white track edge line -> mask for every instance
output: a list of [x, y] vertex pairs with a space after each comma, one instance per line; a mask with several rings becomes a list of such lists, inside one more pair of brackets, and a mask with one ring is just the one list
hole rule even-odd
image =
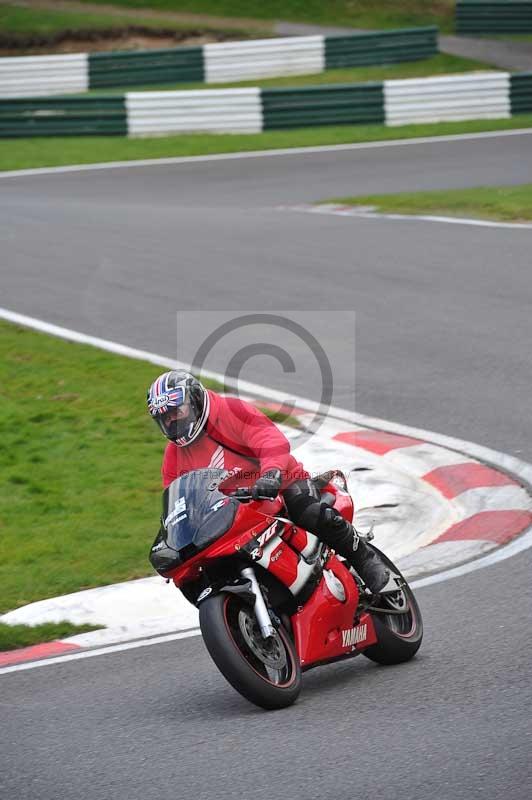
[[26, 670], [48, 665], [89, 658], [127, 650], [159, 644], [200, 635], [200, 629], [196, 628], [171, 634], [167, 634], [155, 637], [98, 648], [51, 657], [35, 661], [12, 665], [0, 668], [0, 675], [13, 672]]
[[414, 221], [418, 220], [441, 223], [482, 227], [530, 230], [532, 228], [532, 224], [524, 223], [517, 223], [501, 222], [471, 218], [452, 217], [433, 215], [376, 214], [371, 216], [377, 218], [382, 218], [391, 220]]
[[191, 156], [144, 159], [110, 162], [98, 162], [90, 164], [71, 165], [13, 170], [0, 171], [0, 178], [7, 178], [114, 169], [136, 168], [136, 167], [173, 165], [254, 158], [276, 157], [290, 155], [299, 155], [392, 147], [431, 143], [463, 141], [521, 135], [532, 135], [532, 128], [518, 128], [487, 131], [465, 134], [438, 135], [404, 139], [381, 140], [373, 142], [364, 142], [264, 150]]
[[467, 574], [482, 568], [490, 566], [514, 556], [532, 546], [532, 529], [529, 528], [525, 533], [520, 535], [508, 543], [485, 555], [460, 565], [445, 570], [436, 574], [415, 580], [410, 583], [413, 589], [421, 588]]
[[358, 212], [340, 208], [320, 209], [320, 205], [307, 207], [301, 206], [280, 206], [277, 210], [286, 211], [297, 211], [324, 215], [337, 216], [354, 219], [386, 220], [399, 221], [424, 221], [449, 224], [494, 228], [532, 230], [532, 223], [519, 223], [488, 220], [477, 218], [456, 217], [440, 215], [429, 215], [370, 212]]

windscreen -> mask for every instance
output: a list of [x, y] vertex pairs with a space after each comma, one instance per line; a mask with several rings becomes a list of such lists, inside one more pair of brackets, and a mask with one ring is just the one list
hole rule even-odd
[[165, 531], [165, 538], [167, 546], [178, 552], [188, 547], [187, 557], [205, 548], [229, 530], [233, 522], [239, 504], [236, 499], [228, 497], [218, 490], [218, 485], [227, 474], [225, 470], [205, 469], [190, 472], [174, 481], [164, 492], [162, 526]]

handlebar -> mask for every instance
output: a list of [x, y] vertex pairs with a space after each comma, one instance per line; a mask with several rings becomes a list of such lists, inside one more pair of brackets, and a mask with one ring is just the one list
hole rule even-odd
[[234, 497], [242, 501], [247, 502], [253, 500], [250, 487], [241, 487], [228, 494], [229, 497]]
[[252, 493], [252, 487], [241, 487], [228, 494], [229, 497], [234, 497], [242, 502], [250, 502], [253, 500], [267, 500], [271, 501], [276, 498], [258, 496], [260, 497], [254, 497]]

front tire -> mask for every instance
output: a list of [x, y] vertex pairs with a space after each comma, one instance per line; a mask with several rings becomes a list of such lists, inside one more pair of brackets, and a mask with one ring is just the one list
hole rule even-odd
[[207, 599], [200, 604], [199, 611], [200, 628], [207, 650], [218, 668], [231, 685], [248, 700], [258, 706], [268, 710], [284, 708], [294, 703], [300, 693], [302, 682], [301, 667], [292, 639], [284, 627], [280, 626], [275, 636], [265, 641], [261, 635], [252, 608], [238, 596], [230, 593], [223, 593]]
[[[407, 661], [414, 657], [421, 645], [423, 634], [423, 625], [421, 613], [413, 592], [406, 581], [392, 561], [374, 546], [370, 545], [394, 575], [398, 577], [402, 583], [400, 590], [391, 594], [378, 594], [374, 605], [384, 609], [384, 613], [370, 611], [377, 636], [377, 643], [362, 651], [365, 656], [374, 662], [385, 665], [399, 664]], [[403, 613], [390, 613], [403, 610]], [[386, 609], [391, 610], [387, 615]]]

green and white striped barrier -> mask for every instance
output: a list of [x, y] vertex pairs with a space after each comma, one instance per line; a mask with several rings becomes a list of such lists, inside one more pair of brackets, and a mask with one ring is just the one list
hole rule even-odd
[[437, 53], [437, 27], [428, 27], [343, 36], [324, 36], [294, 37], [208, 44], [201, 47], [186, 47], [158, 50], [12, 58], [0, 58], [0, 97], [31, 97], [82, 92], [94, 88], [151, 85], [182, 82], [224, 83], [270, 77], [320, 73], [331, 68], [392, 63], [427, 58]]
[[506, 33], [521, 33], [532, 32], [532, 0], [459, 0], [456, 5], [456, 30], [460, 33], [491, 33], [495, 34]]
[[415, 123], [492, 118], [500, 119], [532, 111], [532, 73], [483, 72], [428, 78], [314, 87], [262, 89], [258, 88], [153, 92], [132, 92], [113, 97], [8, 99], [0, 101], [0, 137], [99, 134], [142, 136], [190, 132], [223, 132], [254, 133], [266, 130], [324, 125], [374, 123], [394, 126]]

